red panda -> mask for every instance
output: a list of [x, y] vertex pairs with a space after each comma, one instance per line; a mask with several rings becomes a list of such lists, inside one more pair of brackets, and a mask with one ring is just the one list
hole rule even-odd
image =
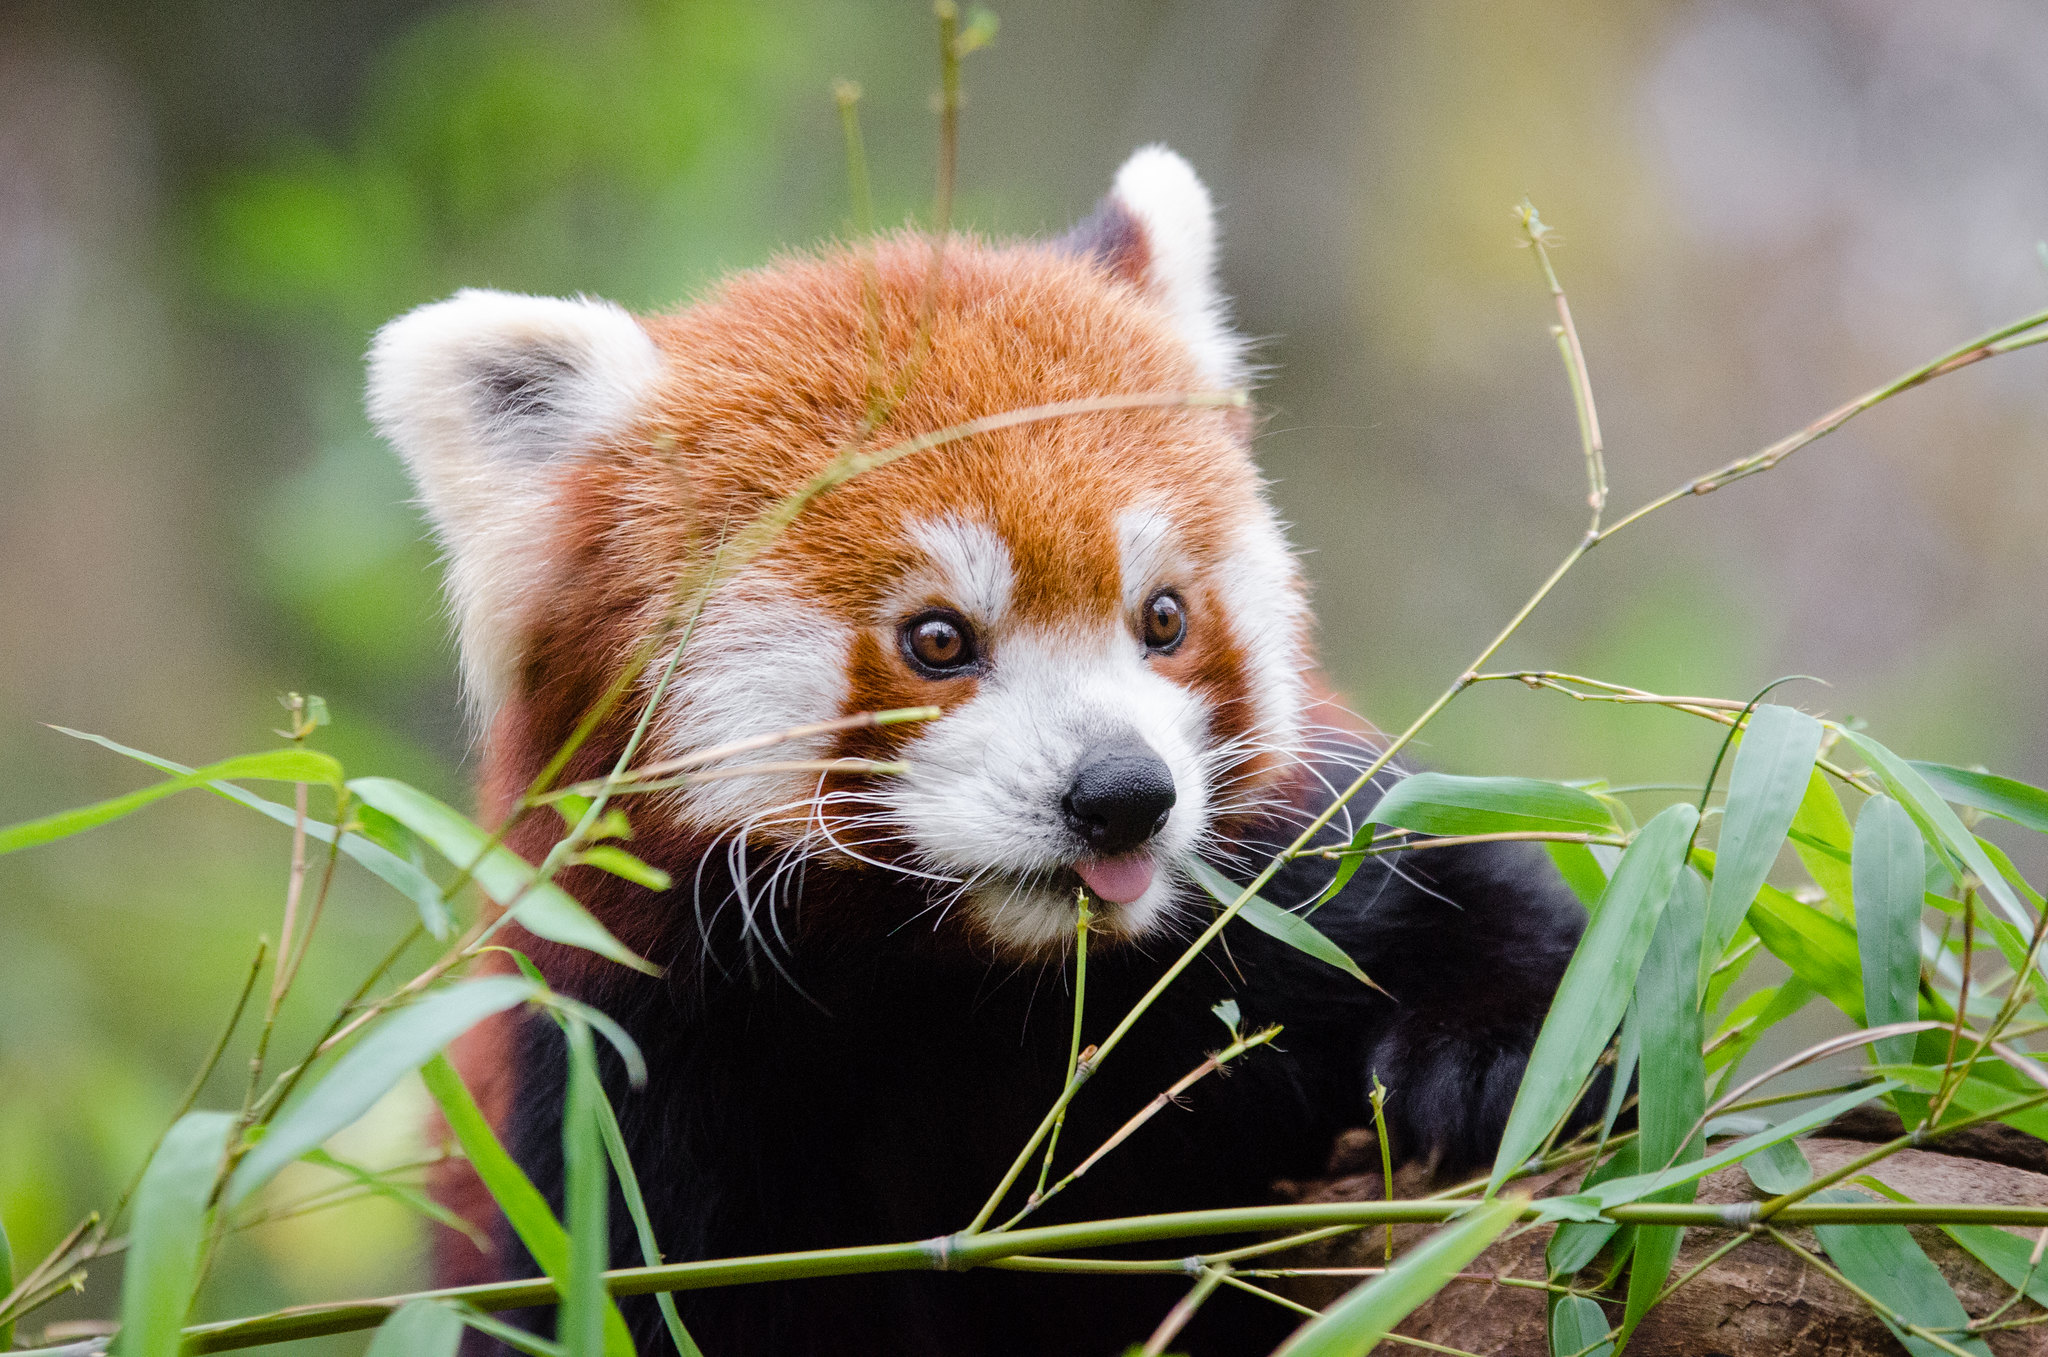
[[[765, 766], [845, 757], [899, 760], [907, 771], [877, 778], [764, 767], [633, 804], [633, 851], [674, 878], [666, 894], [574, 867], [561, 880], [628, 945], [666, 969], [658, 980], [510, 929], [555, 987], [604, 1008], [641, 1043], [652, 1073], [642, 1090], [607, 1075], [662, 1249], [670, 1261], [930, 1237], [963, 1227], [1061, 1085], [1069, 1032], [1063, 990], [1081, 888], [1095, 904], [1086, 1037], [1099, 1037], [1210, 917], [1183, 867], [1197, 857], [1245, 877], [1368, 758], [1368, 736], [1318, 725], [1304, 584], [1251, 458], [1244, 409], [1182, 402], [1042, 419], [930, 447], [830, 490], [708, 596], [653, 718], [644, 762], [868, 711], [932, 705], [936, 720], [815, 736], [735, 757]], [[808, 481], [853, 439], [874, 447], [1025, 407], [1113, 394], [1230, 391], [1251, 374], [1215, 279], [1215, 227], [1207, 190], [1178, 155], [1152, 146], [1129, 159], [1096, 214], [1061, 240], [996, 244], [907, 234], [781, 259], [665, 316], [636, 317], [609, 303], [467, 291], [391, 322], [370, 353], [369, 410], [407, 463], [443, 549], [466, 696], [482, 740], [481, 815], [501, 815], [667, 620], [679, 593], [725, 538]], [[1491, 844], [1363, 871], [1315, 917], [1393, 997], [1235, 924], [1168, 992], [1072, 1107], [1064, 1143], [1089, 1148], [1221, 1042], [1213, 1004], [1233, 997], [1248, 1021], [1285, 1023], [1281, 1041], [1155, 1120], [1044, 1214], [1067, 1219], [1261, 1201], [1275, 1178], [1312, 1172], [1380, 1077], [1398, 1150], [1460, 1168], [1490, 1156], [1582, 913], [1538, 852]], [[1116, 1353], [1148, 1332], [1179, 1282], [979, 1273], [815, 1280], [682, 1294], [681, 1313], [707, 1354]], [[521, 1164], [558, 1201], [563, 1045], [548, 1021], [509, 1020], [469, 1038], [459, 1061]], [[1180, 1341], [1197, 1353], [1264, 1351], [1293, 1321], [1235, 1295], [1212, 1302]], [[445, 1282], [532, 1273], [503, 1224], [488, 1259], [451, 1232], [440, 1243]], [[564, 777], [602, 776], [623, 751], [641, 702], [629, 699], [583, 745]], [[1298, 861], [1267, 890], [1281, 904], [1307, 900], [1329, 872]], [[651, 1303], [624, 1306], [643, 1354], [673, 1350]], [[538, 861], [560, 828], [534, 815], [509, 840]], [[640, 1261], [631, 1226], [615, 1209], [614, 1264]], [[484, 1219], [489, 1200], [451, 1175], [446, 1198]], [[871, 431], [874, 387], [909, 374]], [[659, 654], [635, 687], [644, 700], [668, 658]]]

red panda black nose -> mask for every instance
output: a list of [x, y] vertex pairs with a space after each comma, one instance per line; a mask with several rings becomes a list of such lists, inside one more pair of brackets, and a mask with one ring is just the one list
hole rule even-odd
[[1171, 769], [1147, 744], [1131, 738], [1098, 749], [1084, 759], [1061, 803], [1066, 822], [1094, 854], [1112, 857], [1134, 850], [1159, 831], [1177, 800]]

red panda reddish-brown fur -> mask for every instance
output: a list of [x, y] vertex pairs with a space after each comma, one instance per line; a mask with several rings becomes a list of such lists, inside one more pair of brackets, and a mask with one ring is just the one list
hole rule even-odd
[[[564, 488], [557, 547], [560, 589], [535, 607], [520, 699], [493, 728], [487, 782], [492, 809], [505, 803], [562, 740], [636, 646], [662, 624], [687, 570], [699, 566], [722, 526], [747, 524], [777, 500], [795, 493], [858, 435], [871, 404], [870, 313], [879, 313], [887, 380], [917, 358], [907, 391], [863, 442], [880, 450], [908, 437], [1027, 407], [1099, 396], [1209, 389], [1151, 304], [1123, 278], [1048, 246], [993, 248], [959, 237], [947, 244], [936, 293], [930, 293], [932, 244], [906, 235], [863, 249], [790, 259], [732, 280], [690, 309], [646, 322], [669, 367], [655, 404], [632, 436], [600, 449]], [[905, 522], [931, 509], [935, 484], [952, 500], [989, 507], [1015, 556], [1020, 618], [1047, 623], [1116, 606], [1114, 511], [1150, 494], [1168, 498], [1190, 542], [1215, 543], [1263, 494], [1244, 447], [1244, 413], [1233, 408], [1131, 409], [1057, 418], [942, 445], [857, 478], [820, 499], [754, 566], [849, 614], [867, 604], [903, 564]], [[1226, 720], [1244, 690], [1242, 658], [1227, 635], [1212, 635], [1166, 662], [1211, 692]], [[848, 712], [925, 704], [934, 694], [876, 664], [857, 673]], [[929, 340], [918, 343], [919, 319], [930, 306]], [[965, 689], [938, 695], [941, 706], [969, 695]]]
[[[1143, 861], [1138, 898], [1101, 903], [1088, 1007], [1106, 1029], [1204, 922], [1172, 854], [1196, 852], [1242, 880], [1370, 756], [1370, 733], [1347, 721], [1314, 727], [1305, 603], [1249, 453], [1250, 418], [1241, 406], [1183, 403], [1059, 415], [938, 444], [851, 479], [813, 501], [705, 605], [639, 761], [713, 744], [758, 683], [761, 707], [810, 719], [929, 704], [938, 718], [804, 743], [795, 756], [907, 759], [901, 784], [843, 775], [736, 779], [720, 794], [630, 798], [634, 852], [677, 882], [659, 894], [582, 866], [559, 878], [622, 942], [666, 969], [658, 980], [508, 926], [554, 987], [611, 1012], [648, 1055], [644, 1090], [606, 1071], [662, 1247], [674, 1259], [883, 1241], [960, 1229], [1058, 1087], [1067, 1042], [1062, 963], [1074, 881], [1064, 868], [1003, 868], [1010, 895], [948, 858], [947, 769], [974, 763], [958, 731], [985, 731], [990, 768], [957, 776], [1017, 782], [1016, 836], [1077, 835], [1058, 862]], [[873, 450], [989, 416], [1088, 397], [1216, 391], [1243, 379], [1214, 285], [1207, 197], [1183, 162], [1156, 148], [1134, 156], [1098, 215], [1063, 242], [1011, 244], [905, 235], [776, 261], [671, 314], [636, 321], [601, 305], [470, 294], [394, 323], [373, 350], [372, 411], [411, 464], [450, 555], [450, 586], [483, 735], [480, 817], [500, 819], [677, 607], [718, 549], [852, 445]], [[1046, 1215], [1109, 1215], [1256, 1200], [1272, 1178], [1315, 1171], [1332, 1133], [1365, 1117], [1364, 1090], [1383, 1076], [1397, 1151], [1459, 1168], [1488, 1157], [1581, 915], [1539, 853], [1486, 845], [1435, 852], [1418, 872], [1371, 863], [1316, 918], [1396, 999], [1239, 925], [1177, 982], [1071, 1110], [1068, 1140], [1085, 1151], [1219, 1042], [1211, 1005], [1226, 997], [1288, 1035], [1144, 1130]], [[683, 1315], [708, 1353], [1112, 1353], [1143, 1337], [1175, 1292], [1169, 1284], [977, 1275], [795, 1283], [684, 1295]], [[546, 1020], [507, 1014], [457, 1043], [456, 1063], [517, 1158], [559, 1204], [560, 1039]], [[533, 1271], [471, 1171], [449, 1165], [436, 1191], [498, 1240], [488, 1257], [451, 1230], [437, 1236], [437, 1271], [447, 1285]], [[1106, 762], [1168, 775], [1158, 821], [1109, 846], [1080, 803], [1085, 774]], [[1212, 1301], [1181, 1341], [1200, 1354], [1264, 1351], [1291, 1320], [1235, 1296]], [[936, 607], [988, 648], [971, 665], [935, 673], [912, 658], [904, 626]], [[609, 772], [652, 690], [645, 675], [561, 771], [564, 782]], [[543, 811], [518, 820], [507, 842], [537, 862], [560, 835], [560, 818]], [[1286, 906], [1319, 893], [1328, 865], [1293, 863], [1265, 891]], [[1132, 613], [1169, 593], [1186, 626], [1169, 644], [1146, 640]], [[1012, 821], [962, 801], [962, 840], [1002, 838]], [[625, 1306], [642, 1353], [671, 1350], [651, 1305]], [[637, 1244], [614, 1204], [614, 1264], [638, 1262]], [[762, 811], [782, 795], [802, 813]]]

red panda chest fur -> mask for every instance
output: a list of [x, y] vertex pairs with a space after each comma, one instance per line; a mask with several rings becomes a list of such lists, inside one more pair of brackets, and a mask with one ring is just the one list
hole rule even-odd
[[[1191, 880], [1198, 862], [1247, 878], [1372, 756], [1360, 725], [1312, 725], [1308, 616], [1299, 573], [1250, 456], [1244, 355], [1216, 286], [1208, 194], [1179, 157], [1151, 147], [1129, 161], [1097, 215], [1060, 242], [1003, 245], [907, 235], [774, 262], [669, 315], [639, 319], [605, 303], [464, 293], [387, 326], [371, 352], [371, 414], [406, 459], [443, 547], [467, 696], [483, 744], [482, 815], [504, 817], [595, 710], [601, 714], [555, 782], [604, 777], [633, 746], [636, 766], [689, 764], [689, 783], [626, 798], [634, 853], [673, 878], [664, 893], [577, 866], [560, 881], [624, 942], [665, 969], [656, 979], [509, 928], [555, 987], [610, 1011], [648, 1056], [644, 1089], [607, 1074], [664, 1253], [673, 1260], [914, 1238], [959, 1230], [1059, 1088], [1068, 1034], [1064, 989], [1081, 893], [1091, 900], [1089, 1013], [1105, 1025], [1151, 987], [1214, 908]], [[1395, 998], [1237, 925], [1169, 990], [1072, 1110], [1073, 1143], [1092, 1145], [1220, 1042], [1213, 1004], [1287, 1025], [1287, 1041], [1146, 1131], [1060, 1206], [1107, 1215], [1258, 1200], [1273, 1177], [1315, 1171], [1332, 1133], [1361, 1119], [1372, 1078], [1399, 1089], [1390, 1119], [1400, 1152], [1458, 1168], [1490, 1155], [1542, 1011], [1580, 929], [1579, 911], [1540, 858], [1494, 845], [1432, 854], [1428, 879], [1373, 865], [1316, 917]], [[710, 1353], [1113, 1352], [1147, 1332], [1155, 1292], [1051, 1283], [1049, 1311], [1013, 1277], [854, 1279], [691, 1295], [683, 1310]], [[458, 1061], [535, 1183], [559, 1201], [562, 1042], [548, 1021], [510, 1017], [465, 1039]], [[1215, 1303], [1185, 1338], [1199, 1352], [1263, 1351], [1280, 1331], [1269, 1312]], [[498, 1220], [499, 1253], [486, 1259], [452, 1231], [439, 1244], [444, 1281], [518, 1275], [532, 1264]], [[1303, 860], [1276, 875], [1265, 893], [1285, 906], [1317, 895], [1329, 871]], [[538, 862], [563, 830], [543, 811], [517, 819], [508, 842]], [[451, 1169], [442, 1196], [486, 1224], [496, 1220], [474, 1177]], [[641, 1352], [670, 1350], [658, 1315], [629, 1306]], [[614, 1264], [639, 1261], [631, 1227], [615, 1220]], [[845, 718], [912, 707], [926, 718], [876, 726]]]

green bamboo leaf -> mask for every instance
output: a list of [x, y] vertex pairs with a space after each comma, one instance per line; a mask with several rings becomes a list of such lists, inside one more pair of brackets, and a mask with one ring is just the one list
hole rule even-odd
[[173, 794], [204, 787], [213, 782], [239, 779], [317, 783], [342, 789], [342, 766], [329, 756], [309, 749], [295, 747], [230, 758], [124, 795], [0, 829], [0, 855], [49, 843], [109, 823]]
[[591, 1029], [574, 1017], [565, 1025], [569, 1055], [561, 1134], [564, 1169], [564, 1207], [568, 1238], [568, 1258], [557, 1315], [557, 1339], [570, 1357], [603, 1357], [606, 1352], [604, 1272], [609, 1263], [609, 1179], [595, 1102], [601, 1098]]
[[1722, 956], [1779, 853], [1806, 792], [1824, 732], [1819, 720], [1788, 706], [1764, 704], [1757, 707], [1746, 724], [1732, 770], [1716, 852], [1716, 865], [1707, 907], [1698, 988], [1704, 994], [1709, 972]]
[[[1875, 1027], [1917, 1019], [1920, 975], [1919, 930], [1923, 906], [1922, 838], [1910, 815], [1891, 798], [1880, 794], [1867, 800], [1856, 821], [1852, 865], [1866, 1026]], [[1873, 1044], [1881, 1063], [1896, 1064], [1910, 1062], [1916, 1038], [1910, 1035], [1884, 1038]]]
[[1569, 832], [1613, 834], [1618, 830], [1610, 810], [1600, 799], [1583, 790], [1554, 782], [1514, 777], [1466, 777], [1422, 771], [1402, 779], [1370, 810], [1366, 834], [1373, 823], [1437, 835], [1456, 835], [1509, 832]]
[[[1584, 1222], [1567, 1221], [1558, 1225], [1546, 1250], [1546, 1268], [1553, 1281], [1575, 1274], [1590, 1263], [1616, 1234], [1619, 1227], [1612, 1221], [1597, 1220]], [[1605, 1181], [1638, 1174], [1640, 1165], [1637, 1141], [1632, 1138], [1585, 1176], [1580, 1187], [1581, 1194]]]
[[[1638, 1119], [1640, 1162], [1655, 1168], [1687, 1162], [1700, 1156], [1703, 1141], [1694, 1131], [1705, 1111], [1705, 1074], [1702, 1055], [1703, 1035], [1697, 984], [1709, 899], [1704, 881], [1689, 868], [1680, 872], [1636, 979], [1636, 1005], [1642, 1027]], [[1662, 1290], [1683, 1238], [1681, 1227], [1648, 1225], [1638, 1229], [1617, 1350], [1623, 1348]], [[1655, 1196], [1658, 1201], [1691, 1202], [1698, 1184], [1688, 1181]]]
[[465, 1236], [482, 1252], [489, 1252], [491, 1244], [487, 1235], [466, 1219], [410, 1184], [393, 1181], [381, 1175], [316, 1148], [301, 1156], [302, 1160], [341, 1174], [366, 1190], [402, 1206]]
[[1791, 1192], [1811, 1181], [1813, 1171], [1796, 1141], [1783, 1140], [1765, 1147], [1741, 1161], [1746, 1174], [1759, 1190], [1772, 1196]]
[[1408, 1252], [1383, 1273], [1345, 1295], [1322, 1314], [1304, 1324], [1276, 1352], [1273, 1357], [1358, 1357], [1376, 1347], [1401, 1321], [1440, 1290], [1515, 1222], [1528, 1199], [1509, 1195], [1479, 1205]]
[[238, 1204], [283, 1167], [358, 1119], [402, 1078], [482, 1020], [538, 996], [540, 989], [524, 978], [500, 976], [458, 984], [432, 994], [385, 1017], [339, 1059], [335, 1065], [271, 1124], [266, 1135], [243, 1158], [230, 1178], [223, 1199], [230, 1206]]
[[[536, 1186], [504, 1147], [447, 1056], [438, 1053], [421, 1068], [421, 1076], [463, 1152], [508, 1223], [543, 1272], [555, 1282], [559, 1294], [566, 1294], [566, 1275], [571, 1262], [569, 1238]], [[631, 1351], [630, 1337], [615, 1302], [607, 1300], [605, 1315], [606, 1352]]]
[[1955, 1226], [1943, 1225], [1942, 1229], [1958, 1244], [2001, 1279], [2006, 1285], [2024, 1293], [2036, 1304], [2048, 1309], [2048, 1264], [2036, 1265], [2033, 1259], [2033, 1246], [2001, 1229], [1991, 1226]]
[[1641, 1057], [1641, 1019], [1638, 1005], [1632, 1001], [1625, 1014], [1616, 1044], [1616, 1060], [1601, 1124], [1601, 1143], [1611, 1137], [1627, 1102]]
[[[381, 818], [403, 833], [402, 827], [370, 808], [359, 807], [359, 816], [365, 823], [365, 834], [342, 832], [339, 850], [414, 902], [428, 931], [438, 940], [447, 937], [451, 921], [439, 886], [406, 857], [368, 832], [371, 817]], [[209, 791], [254, 810], [287, 827], [296, 828], [299, 819], [294, 808], [263, 798], [229, 782], [215, 781], [207, 784]], [[195, 769], [90, 733], [55, 725], [57, 732], [90, 742], [121, 755], [174, 774], [191, 775]], [[325, 844], [334, 842], [335, 827], [309, 818], [304, 827], [309, 837]]]
[[[2039, 1086], [2029, 1082], [2016, 1087], [1984, 1077], [2004, 1068], [1987, 1057], [1952, 1090], [1952, 1111], [1973, 1116], [1989, 1114], [2018, 1101], [2029, 1092], [2039, 1092]], [[1878, 1066], [1873, 1072], [1899, 1081], [1921, 1092], [1934, 1093], [1942, 1087], [1944, 1067], [1915, 1064]], [[2037, 1105], [2001, 1116], [1997, 1119], [2036, 1138], [2048, 1140], [2048, 1106]]]
[[187, 1113], [170, 1129], [152, 1157], [136, 1191], [121, 1294], [119, 1343], [122, 1357], [176, 1357], [182, 1342], [181, 1332], [199, 1277], [199, 1264], [207, 1226], [209, 1200], [237, 1118], [228, 1112], [203, 1111]]
[[1852, 895], [1849, 867], [1852, 833], [1850, 823], [1829, 777], [1817, 767], [1811, 772], [1804, 797], [1792, 823], [1790, 838], [1795, 851], [1810, 876], [1830, 900], [1846, 906]]
[[1551, 1357], [1611, 1357], [1616, 1346], [1606, 1338], [1610, 1330], [1604, 1311], [1597, 1302], [1583, 1295], [1560, 1296], [1552, 1311], [1549, 1335]]
[[1856, 930], [1768, 885], [1759, 890], [1747, 918], [1767, 949], [1787, 965], [1799, 979], [1833, 1003], [1860, 1025], [1864, 1022], [1863, 982]]
[[447, 1302], [416, 1298], [395, 1310], [377, 1329], [364, 1357], [455, 1357], [464, 1329], [461, 1314]]
[[673, 883], [669, 874], [648, 864], [625, 850], [608, 843], [587, 848], [576, 854], [573, 860], [579, 864], [594, 867], [656, 892], [667, 891]]
[[1574, 842], [1551, 842], [1544, 845], [1566, 883], [1583, 904], [1590, 908], [1597, 903], [1607, 884], [1607, 875], [1592, 851], [1592, 845]]
[[388, 778], [361, 778], [349, 783], [350, 790], [368, 804], [402, 822], [456, 867], [473, 870], [476, 881], [496, 902], [509, 908], [517, 923], [539, 937], [588, 950], [652, 975], [659, 969], [630, 951], [558, 885], [540, 879], [534, 867], [503, 844], [492, 844], [489, 834], [441, 801], [405, 784]]
[[1735, 1007], [1721, 1030], [1728, 1031], [1742, 1023], [1741, 1035], [1720, 1044], [1706, 1057], [1709, 1072], [1725, 1069], [1729, 1072], [1723, 1077], [1724, 1086], [1756, 1043], [1780, 1022], [1796, 1013], [1815, 997], [1817, 991], [1794, 975], [1780, 985], [1755, 991]]
[[1714, 1154], [1658, 1172], [1654, 1171], [1607, 1181], [1578, 1193], [1603, 1209], [1642, 1199], [1677, 1185], [1697, 1179], [1737, 1163], [1780, 1142], [1804, 1136], [1854, 1108], [1904, 1086], [1900, 1079], [1888, 1078], [1864, 1088], [1845, 1093], [1812, 1110], [1735, 1141]]
[[1581, 1086], [1621, 1021], [1635, 987], [1635, 978], [1683, 864], [1684, 849], [1697, 822], [1697, 813], [1690, 805], [1674, 805], [1645, 825], [1623, 856], [1571, 960], [1532, 1051], [1505, 1130], [1488, 1190], [1494, 1192], [1542, 1145], [1556, 1125], [1570, 1113]]
[[2043, 833], [2048, 833], [2048, 791], [2010, 778], [1929, 762], [1909, 761], [1909, 766], [1916, 771], [1947, 801], [1972, 807]]
[[[636, 1232], [644, 1263], [655, 1267], [663, 1261], [635, 1169], [609, 1097], [599, 1081], [592, 1085], [594, 1110], [612, 1171]], [[546, 1001], [566, 1035], [573, 1014], [607, 1036], [621, 1054], [630, 1080], [636, 1087], [646, 1083], [646, 1067], [636, 1042], [602, 1011], [558, 994], [550, 994]], [[656, 1292], [656, 1302], [679, 1357], [704, 1357], [682, 1322], [671, 1292]], [[505, 949], [526, 976], [541, 983], [541, 973], [528, 957], [514, 949]]]
[[[2048, 1309], [2048, 1263], [2036, 1264], [2033, 1254], [2035, 1246], [1997, 1227], [1973, 1225], [1941, 1225], [1941, 1229], [1961, 1247], [2016, 1291], [2022, 1291], [2037, 1304]], [[1856, 1180], [1894, 1202], [1912, 1204], [1916, 1200], [1874, 1177], [1866, 1175]]]
[[[1940, 1272], [1903, 1225], [1815, 1225], [1814, 1230], [1823, 1248], [1843, 1275], [1908, 1322], [1933, 1330], [1961, 1330], [1971, 1318]], [[1926, 1339], [1907, 1333], [1886, 1319], [1886, 1325], [1914, 1357], [1936, 1357], [1944, 1351]], [[1816, 1202], [1871, 1202], [1875, 1198], [1853, 1189], [1829, 1189], [1815, 1193], [1809, 1200]], [[1992, 1357], [1983, 1340], [1952, 1331], [1948, 1340], [1975, 1357]]]
[[1715, 1014], [1762, 951], [1760, 941], [1745, 919], [1732, 939], [1722, 960], [1709, 971], [1709, 980], [1700, 1006], [1704, 1014]]
[[[1858, 732], [1846, 731], [1844, 737], [1853, 743], [1883, 780], [1889, 793], [1908, 811], [1926, 839], [1939, 844], [1979, 880], [1982, 889], [2014, 926], [2031, 935], [2035, 922], [1997, 868], [1992, 864], [1973, 835], [1969, 833], [1947, 803], [1912, 766], [1881, 744]], [[2048, 956], [2041, 959], [2042, 974], [2048, 977]]]
[[[1304, 918], [1254, 895], [1246, 901], [1238, 916], [1244, 922], [1276, 939], [1341, 970], [1376, 990], [1381, 988], [1365, 974], [1352, 957]], [[1206, 863], [1195, 858], [1187, 868], [1204, 890], [1226, 907], [1243, 893], [1243, 888], [1231, 882]]]
[[565, 1357], [565, 1349], [559, 1344], [522, 1329], [490, 1313], [463, 1304], [458, 1307], [458, 1312], [465, 1325], [497, 1340], [514, 1350], [532, 1357]]
[[[597, 1090], [596, 1110], [607, 1153], [625, 1205], [633, 1222], [645, 1266], [659, 1266], [664, 1260], [654, 1233], [642, 1190], [613, 1107], [600, 1085]], [[705, 1357], [682, 1322], [672, 1292], [662, 1291], [655, 1298], [678, 1357]]]

